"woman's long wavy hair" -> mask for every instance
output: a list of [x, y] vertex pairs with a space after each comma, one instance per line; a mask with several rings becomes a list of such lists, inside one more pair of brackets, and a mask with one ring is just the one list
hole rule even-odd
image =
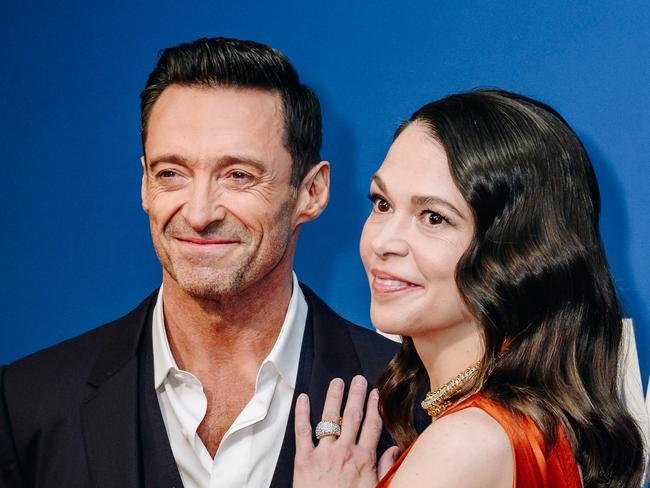
[[[485, 348], [481, 371], [454, 399], [478, 390], [515, 413], [532, 417], [542, 431], [548, 447], [554, 445], [559, 426], [566, 430], [583, 475], [585, 487], [640, 487], [644, 460], [641, 433], [627, 410], [620, 393], [618, 371], [622, 334], [622, 315], [599, 234], [600, 197], [593, 168], [580, 140], [560, 115], [549, 106], [522, 96], [498, 90], [478, 90], [450, 96], [422, 107], [396, 131], [396, 138], [410, 123], [422, 124], [444, 148], [455, 184], [474, 212], [476, 235], [456, 267], [456, 284], [481, 329]], [[400, 350], [380, 377], [380, 408], [386, 427], [402, 449], [417, 437], [412, 415], [428, 377], [411, 338], [405, 336]]]

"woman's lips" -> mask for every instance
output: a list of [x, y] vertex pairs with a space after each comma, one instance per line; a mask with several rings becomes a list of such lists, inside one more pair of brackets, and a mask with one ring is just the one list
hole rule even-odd
[[411, 291], [421, 288], [421, 286], [396, 276], [383, 272], [372, 272], [373, 277], [372, 284], [372, 291], [379, 294], [394, 294], [402, 292]]

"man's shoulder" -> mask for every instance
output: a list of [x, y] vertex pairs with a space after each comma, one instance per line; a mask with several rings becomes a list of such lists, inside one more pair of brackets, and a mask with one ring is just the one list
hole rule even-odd
[[[17, 377], [23, 381], [32, 379], [45, 378], [59, 378], [63, 375], [75, 376], [85, 372], [86, 374], [102, 353], [118, 353], [137, 340], [139, 332], [137, 325], [143, 323], [149, 308], [155, 301], [156, 291], [146, 298], [134, 309], [120, 318], [94, 328], [79, 335], [33, 353], [11, 363], [4, 367], [5, 379]], [[108, 347], [110, 351], [103, 351]]]
[[307, 301], [314, 313], [319, 315], [326, 320], [328, 329], [335, 328], [346, 331], [349, 335], [360, 358], [370, 358], [384, 364], [398, 351], [399, 344], [379, 334], [375, 331], [356, 324], [344, 318], [337, 313], [328, 305], [314, 292], [307, 286], [301, 283], [301, 287]]
[[347, 320], [343, 319], [348, 327], [352, 339], [359, 354], [363, 356], [368, 355], [374, 355], [378, 356], [384, 360], [385, 358], [390, 359], [399, 350], [399, 344], [385, 337], [373, 330], [355, 324]]

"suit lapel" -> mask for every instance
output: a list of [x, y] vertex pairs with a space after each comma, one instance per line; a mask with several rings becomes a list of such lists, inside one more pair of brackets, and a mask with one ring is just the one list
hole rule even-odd
[[322, 412], [328, 385], [333, 378], [342, 378], [346, 386], [346, 393], [344, 399], [344, 406], [348, 387], [353, 377], [362, 370], [361, 365], [346, 324], [323, 302], [316, 296], [310, 293], [310, 304], [314, 307], [313, 322], [313, 365], [309, 384], [307, 392], [310, 398], [312, 427], [321, 420]]
[[322, 410], [329, 382], [336, 377], [344, 379], [347, 386], [355, 373], [361, 370], [359, 361], [346, 326], [337, 315], [307, 287], [301, 284], [309, 308], [306, 321], [294, 394], [288, 421], [279, 457], [270, 487], [275, 488], [291, 487], [293, 478], [293, 465], [295, 454], [294, 413], [297, 396], [304, 392], [309, 395], [311, 407], [311, 421], [313, 427], [321, 418]]
[[[138, 419], [138, 381], [143, 372], [140, 366], [139, 356], [143, 350], [140, 346], [146, 324], [150, 324], [157, 291], [149, 297], [133, 312], [116, 324], [104, 350], [98, 357], [88, 382], [94, 390], [81, 408], [86, 454], [94, 488], [104, 488], [118, 486], [126, 488], [139, 487], [142, 479], [141, 454], [139, 447], [140, 426]], [[301, 285], [309, 308], [301, 350], [295, 390], [286, 431], [271, 485], [275, 488], [291, 487], [293, 474], [293, 462], [295, 454], [294, 415], [295, 402], [300, 393], [305, 392], [309, 395], [312, 407], [311, 418], [313, 426], [320, 420], [328, 383], [335, 377], [340, 377], [348, 384], [354, 375], [361, 370], [360, 363], [345, 323], [306, 286]]]
[[100, 386], [94, 396], [81, 406], [87, 459], [94, 487], [99, 488], [118, 486], [132, 488], [139, 486], [139, 466], [137, 408], [137, 357]]
[[156, 293], [154, 293], [129, 315], [113, 325], [105, 347], [98, 356], [88, 381], [93, 391], [81, 407], [81, 415], [87, 461], [94, 488], [105, 488], [118, 486], [128, 488], [140, 486], [140, 463], [138, 414], [139, 345], [145, 323], [150, 320]]
[[294, 413], [297, 396], [302, 392], [308, 392], [313, 362], [313, 310], [310, 305], [309, 307], [301, 349], [295, 388], [290, 411], [282, 445], [270, 487], [271, 488], [284, 488], [292, 486], [293, 474], [293, 463], [295, 455], [294, 418]]
[[141, 486], [152, 487], [183, 487], [182, 481], [169, 440], [155, 388], [152, 339], [152, 325], [151, 321], [146, 324], [144, 335], [144, 344], [152, 347], [143, 347], [140, 356], [139, 390], [138, 394], [139, 404], [139, 434], [141, 458]]

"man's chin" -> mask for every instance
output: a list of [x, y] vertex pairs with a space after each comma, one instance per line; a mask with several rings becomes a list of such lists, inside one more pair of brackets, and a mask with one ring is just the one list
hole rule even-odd
[[241, 287], [241, 280], [234, 276], [228, 274], [216, 272], [213, 270], [205, 270], [202, 272], [195, 272], [187, 274], [183, 273], [178, 273], [173, 275], [169, 273], [178, 288], [188, 295], [198, 299], [214, 300], [226, 298], [237, 294]]

